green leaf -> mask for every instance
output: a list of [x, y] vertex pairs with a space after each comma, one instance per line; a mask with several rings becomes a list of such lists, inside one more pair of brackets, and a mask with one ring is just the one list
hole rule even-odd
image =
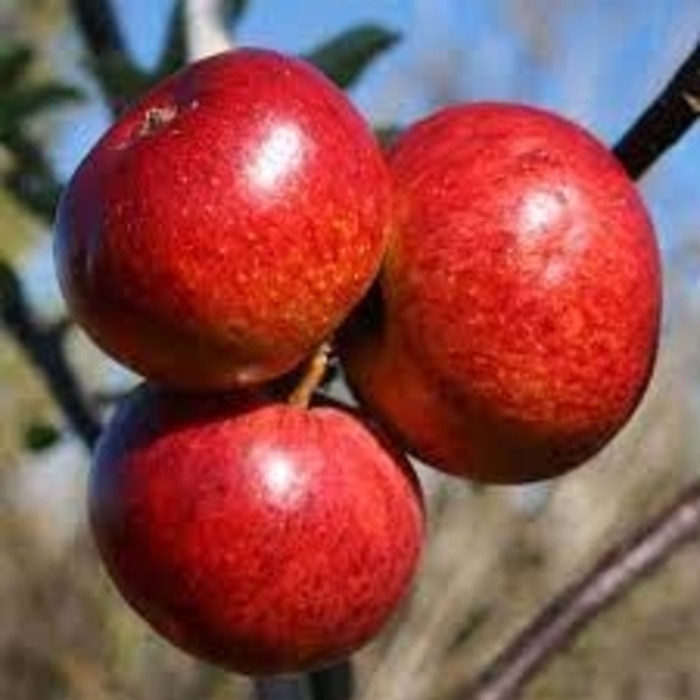
[[41, 422], [35, 422], [26, 427], [24, 433], [24, 444], [26, 449], [36, 453], [45, 451], [54, 446], [62, 437], [61, 432], [55, 427], [49, 424]]
[[164, 77], [174, 72], [183, 66], [187, 61], [186, 13], [184, 0], [177, 0], [173, 9], [162, 53], [154, 73], [154, 80]]
[[319, 68], [332, 80], [342, 88], [347, 88], [355, 82], [374, 59], [394, 45], [400, 39], [399, 35], [376, 25], [366, 24], [348, 30], [318, 47], [305, 57]]
[[3, 175], [3, 183], [7, 189], [32, 212], [48, 220], [53, 217], [60, 192], [60, 187], [54, 175], [50, 165], [42, 149], [18, 129], [0, 135], [2, 142], [12, 155], [14, 163]]
[[12, 309], [18, 308], [18, 300], [21, 298], [22, 292], [20, 281], [14, 268], [11, 264], [4, 259], [0, 258], [0, 316], [4, 318], [11, 314]]
[[108, 54], [98, 59], [92, 59], [88, 64], [88, 68], [103, 89], [104, 93], [114, 100], [126, 102], [131, 102], [142, 94], [152, 84], [153, 79], [149, 74], [135, 66], [124, 54]]
[[4, 46], [0, 46], [0, 84], [6, 90], [14, 86], [28, 68], [33, 58], [32, 50], [26, 45], [15, 43]]
[[0, 138], [12, 130], [20, 129], [24, 121], [39, 112], [70, 102], [75, 102], [82, 99], [82, 93], [75, 88], [57, 83], [49, 83], [41, 85], [36, 85], [15, 89], [5, 94], [0, 104]]
[[32, 171], [20, 166], [12, 170], [5, 175], [3, 184], [23, 205], [33, 213], [50, 222], [53, 218], [61, 191], [55, 180], [51, 174], [38, 170]]

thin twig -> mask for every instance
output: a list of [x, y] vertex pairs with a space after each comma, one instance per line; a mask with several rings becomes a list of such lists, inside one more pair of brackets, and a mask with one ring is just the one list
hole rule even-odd
[[476, 680], [464, 696], [463, 700], [508, 700], [518, 697], [525, 684], [549, 659], [553, 654], [561, 651], [580, 629], [603, 609], [615, 601], [631, 587], [663, 563], [684, 544], [700, 536], [700, 481], [686, 490], [679, 499], [663, 512], [606, 553], [591, 570], [550, 601]]
[[[72, 0], [72, 6], [73, 14], [90, 53], [95, 60], [103, 62], [113, 60], [124, 55], [125, 51], [125, 43], [115, 14], [109, 0]], [[112, 94], [102, 85], [104, 97], [113, 115], [117, 115], [123, 105], [120, 99]]]
[[[527, 682], [557, 653], [573, 640], [576, 634], [602, 610], [613, 602], [636, 582], [660, 565], [684, 543], [700, 535], [700, 485], [696, 484], [683, 493], [674, 505], [602, 557], [589, 572], [554, 598], [536, 616], [477, 677], [464, 696], [464, 700], [511, 700], [519, 696]], [[700, 42], [659, 95], [620, 140], [614, 151], [630, 175], [637, 179], [692, 126], [700, 112]]]
[[640, 178], [658, 158], [681, 138], [694, 123], [700, 114], [700, 41], [664, 89], [626, 133], [625, 133], [613, 150], [633, 178]]
[[[258, 679], [254, 681], [256, 694], [259, 700], [349, 700], [352, 694], [352, 668], [349, 661], [344, 661], [327, 669], [294, 678]], [[73, 0], [73, 10], [77, 21], [92, 55], [98, 59], [111, 55], [119, 55], [124, 53], [124, 42], [114, 14], [108, 0]], [[79, 407], [65, 402], [66, 396], [61, 391], [55, 396], [64, 410], [76, 411]], [[120, 105], [116, 99], [106, 91], [105, 98], [108, 102], [114, 114], [118, 113]], [[47, 366], [43, 362], [48, 359], [42, 355], [39, 359], [39, 367], [42, 373]], [[27, 348], [30, 353], [36, 354], [36, 349]], [[71, 422], [80, 415], [76, 412], [72, 417]], [[73, 388], [79, 390], [77, 382]], [[67, 363], [63, 369], [69, 370]]]
[[[101, 427], [97, 412], [89, 400], [66, 355], [64, 344], [66, 325], [65, 320], [54, 326], [45, 326], [38, 319], [27, 298], [20, 279], [13, 267], [6, 260], [0, 260], [0, 322], [32, 363], [75, 433], [88, 449], [92, 448], [98, 439]], [[91, 53], [97, 57], [121, 53], [124, 45], [115, 17], [108, 1], [73, 0], [74, 14]]]
[[44, 327], [36, 318], [27, 300], [20, 280], [13, 268], [5, 260], [0, 260], [0, 320], [8, 332], [30, 360], [44, 381], [49, 391], [73, 429], [87, 447], [91, 448], [97, 440], [100, 430], [99, 421], [66, 357], [63, 341], [64, 332], [55, 326]]
[[72, 5], [74, 17], [78, 23], [82, 34], [92, 55], [97, 58], [102, 58], [111, 55], [124, 53], [124, 41], [117, 21], [111, 6], [108, 0], [73, 0]]
[[223, 21], [220, 0], [187, 0], [185, 7], [186, 17], [188, 55], [191, 61], [198, 60], [208, 56], [234, 48], [232, 37]]

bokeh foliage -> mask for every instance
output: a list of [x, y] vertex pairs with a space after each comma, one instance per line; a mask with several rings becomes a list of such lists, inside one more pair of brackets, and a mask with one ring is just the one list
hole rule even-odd
[[[687, 271], [689, 259], [697, 258], [698, 217], [678, 234], [667, 258], [667, 296], [671, 310], [656, 378], [640, 413], [617, 441], [590, 465], [549, 487], [474, 490], [448, 479], [425, 475], [432, 534], [419, 581], [396, 624], [358, 658], [364, 700], [458, 700], [462, 684], [549, 595], [589, 562], [612, 536], [624, 531], [693, 476], [699, 454], [697, 436], [700, 348], [695, 338], [700, 316], [693, 279], [676, 273], [677, 258]], [[86, 533], [81, 501], [86, 458], [27, 359], [7, 334], [0, 334], [0, 599], [7, 601], [0, 631], [0, 697], [14, 699], [166, 700], [248, 698], [250, 685], [189, 660], [154, 637], [114, 594], [99, 566]], [[185, 2], [173, 2], [164, 46], [148, 71], [123, 49], [95, 53], [69, 14], [69, 3], [57, 0], [5, 0], [0, 8], [0, 257], [24, 275], [28, 258], [47, 235], [61, 184], [51, 162], [50, 149], [57, 112], [79, 114], [89, 96], [66, 79], [66, 66], [54, 66], [46, 46], [65, 46], [68, 65], [97, 87], [113, 109], [121, 109], [159, 78], [183, 65], [187, 52]], [[700, 671], [696, 665], [700, 612], [695, 599], [698, 559], [690, 551], [595, 626], [534, 686], [528, 698], [607, 699], [700, 698]], [[558, 62], [567, 28], [600, 12], [592, 51], [611, 56], [626, 28], [642, 21], [638, 3], [628, 0], [605, 7], [599, 2], [501, 0], [494, 4], [503, 35], [517, 47], [520, 63], [509, 84], [513, 99], [530, 95]], [[477, 95], [463, 80], [500, 67], [487, 40], [472, 48], [447, 41], [449, 27], [439, 24], [439, 9], [450, 3], [416, 3], [421, 47], [377, 92], [387, 114], [413, 90], [431, 107]], [[354, 87], [379, 56], [393, 57], [403, 45], [396, 30], [363, 23], [302, 51], [342, 87]], [[67, 338], [68, 353], [91, 394], [101, 392], [111, 370], [74, 328]], [[672, 38], [699, 17], [691, 2], [679, 1], [663, 37]], [[254, 3], [231, 0], [219, 2], [220, 20], [233, 32]], [[597, 79], [593, 60], [577, 61], [569, 74], [582, 82], [561, 88], [588, 92]], [[674, 192], [693, 192], [698, 182], [670, 173]], [[465, 22], [477, 13], [477, 3], [453, 4]], [[665, 184], [652, 178], [647, 195]], [[629, 77], [638, 67], [631, 64], [621, 70]]]

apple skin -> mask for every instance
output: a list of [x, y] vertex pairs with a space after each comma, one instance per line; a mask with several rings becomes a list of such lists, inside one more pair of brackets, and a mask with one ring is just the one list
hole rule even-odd
[[395, 181], [395, 235], [390, 241], [379, 285], [380, 304], [371, 314], [365, 308], [345, 327], [340, 348], [346, 377], [363, 404], [410, 450], [426, 462], [452, 474], [494, 483], [517, 483], [554, 477], [580, 464], [600, 450], [625, 424], [643, 395], [652, 371], [657, 347], [662, 294], [659, 254], [651, 221], [632, 182], [610, 152], [586, 131], [559, 116], [526, 106], [498, 103], [479, 103], [448, 108], [407, 129], [387, 156]]
[[363, 295], [379, 268], [390, 224], [391, 182], [382, 154], [368, 126], [340, 90], [308, 63], [265, 50], [241, 49], [198, 61], [160, 84], [124, 114], [89, 153], [65, 189], [56, 219], [55, 256], [60, 285], [73, 315], [97, 344], [119, 361], [152, 380], [180, 389], [215, 390], [263, 382], [293, 368], [336, 328]]
[[410, 465], [372, 430], [348, 412], [332, 407], [306, 409], [251, 396], [178, 395], [144, 386], [121, 405], [99, 443], [90, 477], [89, 508], [92, 529], [106, 568], [125, 599], [164, 637], [191, 654], [236, 672], [257, 675], [288, 673], [324, 665], [349, 654], [376, 634], [404, 596], [418, 560], [424, 529], [423, 505], [418, 483]]

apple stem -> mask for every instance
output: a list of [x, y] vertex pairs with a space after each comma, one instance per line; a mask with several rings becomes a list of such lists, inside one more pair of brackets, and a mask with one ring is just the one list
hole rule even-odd
[[304, 408], [308, 407], [314, 393], [323, 379], [327, 368], [330, 349], [330, 343], [323, 343], [317, 350], [309, 362], [306, 370], [299, 383], [290, 395], [288, 401], [290, 405], [298, 406]]

